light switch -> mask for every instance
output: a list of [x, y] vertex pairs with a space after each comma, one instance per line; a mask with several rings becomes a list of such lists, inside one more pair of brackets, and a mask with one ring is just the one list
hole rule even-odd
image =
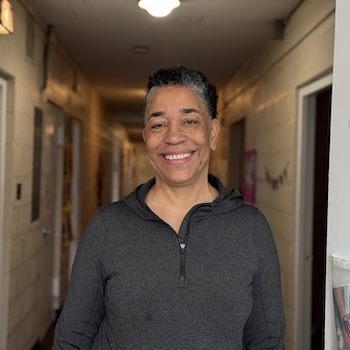
[[20, 183], [17, 184], [16, 195], [16, 199], [19, 200], [21, 199], [22, 191], [22, 184]]

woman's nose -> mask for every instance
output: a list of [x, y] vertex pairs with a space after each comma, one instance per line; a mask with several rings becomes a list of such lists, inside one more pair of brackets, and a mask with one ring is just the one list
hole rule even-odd
[[172, 124], [173, 125], [169, 125], [165, 138], [165, 142], [173, 144], [176, 144], [184, 140], [185, 136], [180, 126], [175, 124], [176, 125]]

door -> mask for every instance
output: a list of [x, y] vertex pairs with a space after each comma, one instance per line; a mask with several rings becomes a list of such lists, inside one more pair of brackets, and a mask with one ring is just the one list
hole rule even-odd
[[61, 283], [61, 270], [62, 248], [62, 231], [63, 193], [64, 159], [64, 123], [65, 119], [64, 112], [60, 108], [53, 104], [49, 103], [47, 107], [47, 124], [50, 125], [52, 132], [50, 143], [52, 166], [51, 175], [55, 180], [52, 186], [52, 190], [54, 194], [52, 198], [51, 205], [53, 232], [52, 241], [53, 239], [53, 253], [51, 259], [53, 264], [52, 269], [51, 281], [52, 287], [52, 308], [55, 313], [58, 311], [62, 303], [62, 298], [60, 285]]
[[299, 282], [297, 286], [298, 306], [298, 314], [295, 325], [298, 333], [298, 348], [307, 350], [322, 349], [324, 344], [323, 338], [325, 303], [325, 277], [326, 255], [328, 183], [329, 139], [329, 133], [331, 102], [331, 92], [332, 76], [329, 75], [299, 90], [298, 154], [296, 226], [299, 244], [298, 251], [299, 256], [298, 265]]
[[120, 195], [121, 173], [121, 165], [122, 161], [121, 157], [120, 144], [119, 140], [117, 138], [114, 140], [113, 147], [113, 151], [112, 172], [112, 187], [111, 200], [112, 202], [117, 201], [120, 199]]
[[31, 217], [33, 226], [39, 228], [41, 241], [40, 248], [37, 254], [38, 273], [36, 285], [40, 292], [40, 297], [37, 302], [38, 321], [40, 322], [39, 328], [41, 332], [39, 340], [43, 339], [56, 317], [56, 308], [54, 302], [54, 292], [52, 284], [55, 268], [55, 259], [57, 251], [56, 238], [60, 233], [56, 226], [57, 199], [62, 191], [57, 185], [60, 179], [58, 171], [60, 162], [60, 152], [57, 142], [57, 136], [63, 121], [63, 116], [62, 111], [50, 104], [46, 104], [43, 108], [34, 107], [34, 138], [33, 147], [32, 206], [32, 213]]
[[245, 125], [245, 119], [243, 119], [231, 125], [230, 124], [229, 137], [229, 151], [228, 174], [228, 178], [227, 183], [229, 189], [238, 188], [242, 193], [243, 185], [243, 176], [244, 154], [244, 147]]
[[312, 272], [311, 303], [311, 350], [324, 349], [324, 339], [323, 335], [325, 311], [325, 287], [326, 263], [327, 216], [328, 196], [329, 147], [330, 137], [331, 88], [331, 86], [315, 94], [315, 111], [316, 115], [315, 136], [314, 182], [313, 218], [312, 239], [312, 264], [311, 268]]
[[72, 153], [71, 196], [71, 211], [70, 215], [71, 223], [71, 230], [72, 230], [69, 255], [69, 278], [71, 274], [71, 271], [75, 256], [81, 236], [81, 207], [80, 203], [81, 193], [81, 160], [82, 138], [82, 125], [80, 121], [73, 118], [72, 121], [72, 138], [71, 142], [72, 148]]

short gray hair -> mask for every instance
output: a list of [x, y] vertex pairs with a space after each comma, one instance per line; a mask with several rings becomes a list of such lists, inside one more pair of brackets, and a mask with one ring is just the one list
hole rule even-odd
[[146, 111], [150, 98], [157, 89], [161, 87], [176, 86], [181, 86], [188, 87], [196, 93], [203, 102], [209, 115], [213, 120], [217, 115], [217, 104], [218, 96], [216, 88], [213, 82], [209, 81], [200, 71], [194, 69], [190, 69], [180, 65], [169, 68], [162, 68], [149, 77], [146, 96], [144, 104], [144, 113]]

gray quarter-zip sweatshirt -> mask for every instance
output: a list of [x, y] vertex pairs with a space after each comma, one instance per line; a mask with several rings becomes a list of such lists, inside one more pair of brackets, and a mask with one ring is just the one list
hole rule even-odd
[[83, 236], [75, 259], [68, 293], [55, 330], [53, 349], [89, 349], [110, 350], [166, 349], [173, 350], [284, 349], [284, 319], [280, 287], [280, 268], [274, 242], [268, 225], [262, 213], [255, 207], [244, 203], [238, 190], [228, 191], [215, 176], [209, 175], [209, 182], [220, 191], [217, 199], [211, 203], [197, 205], [190, 210], [184, 219], [178, 234], [150, 210], [145, 203], [146, 194], [154, 183], [154, 179], [139, 187], [132, 193], [122, 200], [99, 208], [88, 225]]

